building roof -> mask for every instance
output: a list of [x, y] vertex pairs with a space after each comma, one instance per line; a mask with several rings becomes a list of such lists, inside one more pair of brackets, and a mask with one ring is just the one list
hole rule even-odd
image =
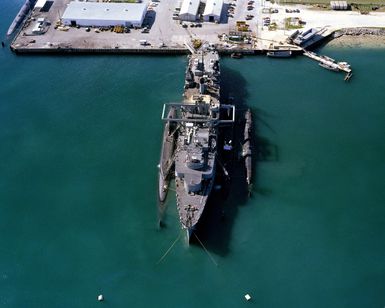
[[330, 1], [330, 5], [333, 7], [338, 7], [345, 8], [349, 5], [347, 5], [347, 1]]
[[213, 15], [220, 16], [222, 11], [223, 4], [223, 0], [207, 0], [205, 8], [203, 15]]
[[108, 3], [86, 2], [77, 2], [71, 1], [68, 5], [62, 17], [63, 19], [84, 20], [104, 20], [108, 21], [112, 20], [133, 21], [140, 21], [143, 19], [144, 13], [146, 10], [146, 4], [138, 3]]
[[197, 15], [198, 10], [200, 2], [200, 0], [183, 0], [183, 1], [179, 15], [186, 14]]
[[38, 0], [35, 5], [34, 8], [39, 9], [43, 8], [47, 1], [48, 0]]

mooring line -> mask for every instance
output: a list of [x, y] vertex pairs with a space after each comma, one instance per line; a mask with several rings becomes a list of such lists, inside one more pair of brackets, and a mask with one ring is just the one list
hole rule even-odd
[[194, 234], [195, 236], [201, 245], [204, 249], [206, 253], [207, 253], [209, 257], [216, 267], [218, 267], [218, 265], [214, 258], [213, 258], [209, 252], [200, 240], [196, 234], [195, 232]]
[[182, 229], [181, 231], [176, 239], [173, 243], [168, 249], [162, 257], [160, 258], [156, 264], [158, 265], [159, 263], [163, 261], [163, 260], [171, 250], [178, 241], [179, 240], [182, 233]]

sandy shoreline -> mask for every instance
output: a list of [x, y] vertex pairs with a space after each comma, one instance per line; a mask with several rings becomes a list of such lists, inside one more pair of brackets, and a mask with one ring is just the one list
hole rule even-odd
[[337, 47], [349, 48], [351, 47], [374, 48], [384, 48], [385, 50], [385, 36], [379, 35], [367, 35], [366, 34], [362, 35], [355, 36], [349, 35], [344, 35], [340, 37], [333, 39], [329, 42], [327, 44], [328, 46]]

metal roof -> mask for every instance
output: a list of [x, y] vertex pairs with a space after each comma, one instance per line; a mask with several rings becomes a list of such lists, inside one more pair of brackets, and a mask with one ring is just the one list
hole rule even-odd
[[199, 0], [183, 0], [183, 1], [179, 15], [188, 14], [193, 15], [197, 15], [198, 10], [200, 2]]
[[68, 5], [62, 17], [63, 19], [80, 20], [103, 20], [108, 21], [112, 20], [125, 21], [140, 21], [143, 19], [144, 13], [146, 10], [146, 4], [138, 3], [107, 3], [85, 2], [77, 2], [71, 1]]
[[47, 1], [48, 0], [38, 0], [35, 5], [34, 8], [40, 9], [43, 8]]
[[330, 1], [330, 4], [332, 8], [347, 9], [348, 6], [347, 1]]
[[223, 0], [207, 0], [204, 12], [203, 14], [204, 16], [209, 15], [213, 15], [220, 16], [222, 11], [223, 4]]

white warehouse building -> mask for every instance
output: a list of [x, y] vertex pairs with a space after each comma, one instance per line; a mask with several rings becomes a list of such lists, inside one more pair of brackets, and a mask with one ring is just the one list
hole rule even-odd
[[203, 16], [204, 21], [213, 22], [220, 22], [221, 15], [223, 7], [223, 0], [207, 0]]
[[141, 3], [109, 3], [87, 2], [76, 2], [72, 1], [68, 5], [62, 17], [62, 21], [65, 25], [78, 26], [115, 26], [119, 25], [124, 26], [134, 26], [141, 27], [147, 10], [146, 5]]
[[183, 1], [179, 14], [179, 19], [185, 21], [195, 21], [197, 20], [197, 16], [200, 3], [200, 0], [183, 0]]

